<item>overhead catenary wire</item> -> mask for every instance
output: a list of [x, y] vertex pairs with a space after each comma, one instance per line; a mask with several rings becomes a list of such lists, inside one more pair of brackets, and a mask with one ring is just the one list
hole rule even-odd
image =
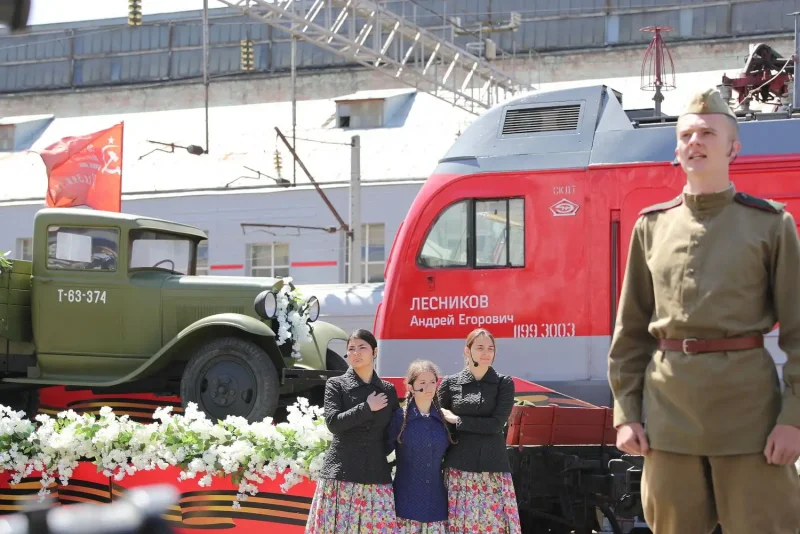
[[339, 142], [335, 141], [331, 141], [312, 139], [308, 138], [296, 137], [295, 139], [299, 141], [304, 141], [322, 144], [337, 145], [351, 147], [352, 143]]

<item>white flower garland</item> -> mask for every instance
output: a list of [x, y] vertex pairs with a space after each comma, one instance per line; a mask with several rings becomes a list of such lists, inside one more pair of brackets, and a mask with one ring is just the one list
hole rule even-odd
[[61, 412], [54, 418], [41, 414], [36, 417], [37, 424], [24, 418], [24, 414], [0, 405], [0, 472], [12, 473], [12, 486], [35, 471], [41, 472], [41, 500], [49, 494], [48, 486], [58, 478], [65, 487], [80, 461], [91, 461], [103, 474], [118, 481], [137, 472], [178, 466], [181, 472], [178, 480], [197, 479], [200, 487], [209, 485], [213, 477], [228, 477], [239, 486], [234, 508], [249, 495], [255, 495], [265, 478], [275, 479], [280, 474], [285, 478], [281, 488], [284, 493], [304, 478], [317, 480], [332, 437], [325, 424], [322, 407], [310, 406], [306, 398], [301, 398], [288, 409], [287, 421], [275, 425], [271, 418], [249, 424], [244, 418], [230, 416], [222, 422], [213, 423], [191, 402], [183, 415], [170, 415], [171, 407], [158, 408], [153, 415], [156, 422], [146, 425], [129, 420], [127, 414], [117, 418], [110, 407], [102, 407], [99, 417], [89, 414], [79, 415], [71, 410]]
[[279, 327], [278, 334], [278, 343], [279, 345], [292, 338], [292, 358], [299, 361], [303, 359], [298, 345], [302, 341], [308, 342], [312, 341], [308, 310], [303, 310], [304, 301], [299, 291], [291, 283], [293, 278], [287, 277], [282, 279], [283, 284], [277, 294], [277, 319]]
[[[222, 423], [213, 423], [191, 402], [183, 415], [170, 415], [171, 407], [158, 408], [152, 416], [157, 422], [146, 425], [131, 421], [127, 415], [118, 418], [110, 407], [102, 407], [99, 417], [89, 414], [79, 415], [71, 410], [60, 412], [54, 419], [47, 415], [37, 415], [35, 423], [24, 418], [24, 414], [0, 405], [0, 472], [10, 472], [13, 486], [36, 470], [41, 473], [41, 500], [49, 494], [48, 486], [58, 478], [65, 487], [80, 461], [91, 461], [103, 474], [118, 481], [137, 472], [180, 467], [178, 480], [197, 479], [200, 487], [208, 486], [214, 477], [230, 478], [239, 487], [233, 509], [250, 495], [257, 495], [259, 483], [284, 475], [281, 491], [286, 492], [304, 479], [318, 480], [332, 436], [325, 424], [322, 407], [310, 406], [306, 398], [300, 398], [288, 410], [287, 422], [276, 424], [269, 418], [250, 424], [243, 418], [230, 416]], [[800, 460], [795, 466], [800, 476]]]
[[11, 250], [4, 253], [0, 252], [0, 275], [5, 271], [10, 271], [13, 265], [13, 262], [8, 261], [7, 256], [11, 255]]

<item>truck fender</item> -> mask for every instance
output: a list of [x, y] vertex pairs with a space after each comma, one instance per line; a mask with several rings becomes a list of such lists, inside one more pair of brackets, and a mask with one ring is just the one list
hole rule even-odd
[[[326, 368], [326, 354], [328, 346], [331, 340], [338, 339], [347, 340], [348, 334], [341, 328], [330, 323], [317, 321], [312, 324], [312, 341], [300, 341], [300, 349], [304, 356], [303, 360], [296, 363], [295, 367], [303, 369], [312, 369], [317, 370]], [[313, 353], [318, 360], [314, 361], [309, 361], [309, 356]], [[347, 354], [341, 354], [344, 359]]]
[[[233, 313], [221, 313], [202, 318], [183, 329], [159, 351], [132, 372], [108, 385], [115, 385], [129, 382], [160, 371], [187, 347], [202, 339], [206, 334], [210, 336], [215, 332], [220, 332], [218, 337], [223, 337], [227, 330], [227, 335], [236, 330], [247, 333], [249, 337], [267, 351], [279, 371], [284, 365], [277, 347], [274, 342], [275, 334], [269, 326], [260, 320], [249, 316]], [[270, 337], [270, 341], [265, 340]]]

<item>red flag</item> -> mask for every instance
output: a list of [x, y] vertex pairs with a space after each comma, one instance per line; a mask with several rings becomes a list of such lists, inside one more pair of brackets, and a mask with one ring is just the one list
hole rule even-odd
[[45, 148], [40, 154], [45, 165], [48, 178], [48, 187], [46, 197], [46, 206], [53, 207], [89, 206], [94, 209], [119, 212], [121, 208], [121, 195], [123, 132], [124, 126], [122, 122], [107, 129], [82, 136], [64, 138]]

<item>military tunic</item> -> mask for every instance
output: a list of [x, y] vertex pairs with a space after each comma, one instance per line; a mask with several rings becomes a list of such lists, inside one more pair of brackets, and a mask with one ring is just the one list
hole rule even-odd
[[[609, 380], [615, 399], [614, 426], [645, 420], [650, 447], [662, 451], [706, 456], [762, 453], [775, 423], [800, 426], [800, 249], [794, 218], [780, 205], [737, 192], [733, 185], [721, 192], [699, 195], [684, 193], [672, 201], [643, 211], [633, 230], [616, 323], [609, 354]], [[789, 358], [783, 368], [784, 390], [782, 394], [774, 361], [765, 348], [693, 354], [657, 348], [657, 339], [719, 339], [767, 333], [780, 321], [779, 345]]]

